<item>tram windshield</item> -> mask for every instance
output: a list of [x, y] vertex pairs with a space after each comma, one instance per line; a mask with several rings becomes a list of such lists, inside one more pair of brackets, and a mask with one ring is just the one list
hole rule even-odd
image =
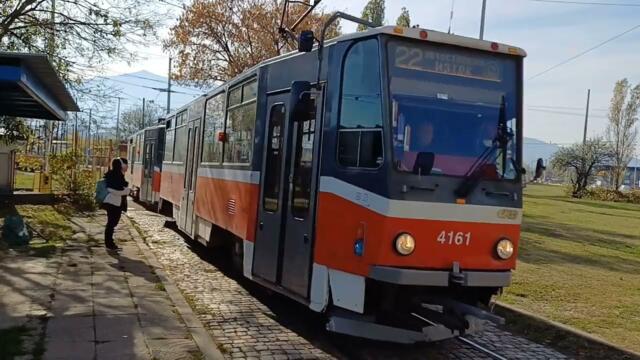
[[[517, 71], [516, 60], [506, 55], [421, 42], [393, 39], [388, 44], [390, 93], [392, 106], [392, 125], [394, 165], [398, 171], [435, 175], [463, 176], [480, 164], [484, 178], [493, 179], [516, 179], [516, 138], [517, 93]], [[496, 140], [507, 131], [509, 141], [498, 146]], [[478, 159], [485, 157], [488, 152], [488, 157], [479, 164]], [[425, 167], [420, 164], [424, 162], [430, 163]]]

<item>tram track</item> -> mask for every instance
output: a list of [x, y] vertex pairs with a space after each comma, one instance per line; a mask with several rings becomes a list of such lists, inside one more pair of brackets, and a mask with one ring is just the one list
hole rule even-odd
[[[497, 360], [508, 360], [508, 358], [498, 354], [491, 350], [463, 336], [458, 336], [454, 338], [460, 342], [477, 350], [488, 356], [492, 359]], [[429, 324], [434, 326], [438, 324], [423, 317], [415, 313], [411, 313], [411, 315]]]

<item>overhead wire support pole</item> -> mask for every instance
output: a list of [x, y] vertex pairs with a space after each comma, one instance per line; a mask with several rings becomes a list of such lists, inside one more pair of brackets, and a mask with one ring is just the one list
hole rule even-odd
[[170, 113], [171, 105], [171, 77], [172, 63], [172, 59], [173, 58], [169, 57], [168, 74], [167, 94], [167, 100], [166, 113], [168, 114]]
[[144, 128], [145, 118], [144, 120], [145, 114], [145, 106], [146, 100], [147, 99], [143, 98], [142, 107], [142, 111], [141, 124], [140, 129], [142, 129]]
[[588, 121], [589, 113], [590, 90], [591, 89], [588, 89], [587, 96], [586, 108], [584, 125], [583, 140], [583, 145], [586, 144], [587, 134]]
[[118, 145], [120, 140], [119, 136], [119, 132], [120, 112], [120, 103], [121, 99], [119, 96], [117, 99], [117, 110], [116, 129], [116, 142]]
[[485, 25], [486, 5], [486, 0], [483, 0], [482, 4], [481, 19], [480, 30], [479, 39], [482, 40], [484, 39], [484, 29]]

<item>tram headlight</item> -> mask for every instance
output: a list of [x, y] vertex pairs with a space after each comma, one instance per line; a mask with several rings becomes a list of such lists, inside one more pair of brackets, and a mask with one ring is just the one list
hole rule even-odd
[[508, 259], [513, 255], [514, 251], [514, 246], [512, 242], [512, 241], [507, 238], [502, 238], [497, 242], [496, 247], [496, 252], [499, 257], [504, 260]]
[[415, 240], [410, 234], [406, 233], [400, 233], [396, 238], [394, 242], [395, 248], [398, 253], [404, 256], [409, 255], [414, 252], [415, 246]]

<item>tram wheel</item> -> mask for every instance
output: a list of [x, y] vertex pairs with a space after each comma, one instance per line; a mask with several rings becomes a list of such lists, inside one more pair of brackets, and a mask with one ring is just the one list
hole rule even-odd
[[243, 260], [244, 256], [243, 251], [243, 244], [242, 240], [238, 239], [234, 239], [231, 250], [233, 266], [234, 270], [242, 274], [243, 272]]

